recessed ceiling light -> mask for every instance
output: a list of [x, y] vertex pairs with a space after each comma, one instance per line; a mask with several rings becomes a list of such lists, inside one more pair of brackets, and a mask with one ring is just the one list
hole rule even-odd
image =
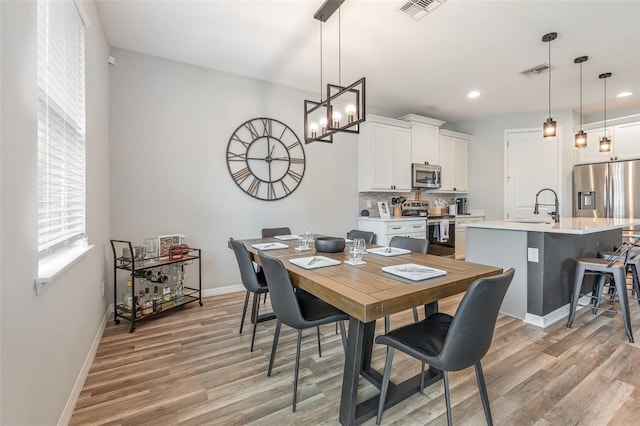
[[480, 92], [476, 91], [472, 91], [468, 93], [467, 97], [470, 98], [476, 98], [480, 96]]
[[631, 96], [633, 93], [629, 91], [627, 91], [619, 93], [616, 97], [620, 98], [625, 97]]

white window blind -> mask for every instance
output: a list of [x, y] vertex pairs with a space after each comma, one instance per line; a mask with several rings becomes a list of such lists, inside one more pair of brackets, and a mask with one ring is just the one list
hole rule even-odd
[[41, 257], [48, 255], [82, 237], [85, 232], [85, 101], [84, 25], [74, 0], [38, 0], [38, 212], [38, 250]]

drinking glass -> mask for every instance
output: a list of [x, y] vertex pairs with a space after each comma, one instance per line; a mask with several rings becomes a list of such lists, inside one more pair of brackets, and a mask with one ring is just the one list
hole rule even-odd
[[308, 244], [309, 243], [312, 241], [313, 241], [313, 232], [310, 230], [306, 230], [304, 235]]
[[309, 246], [309, 241], [306, 236], [302, 235], [298, 237], [298, 248], [301, 249], [307, 249]]
[[356, 263], [361, 262], [364, 252], [365, 246], [365, 240], [361, 238], [355, 238], [351, 244], [349, 256], [351, 262]]

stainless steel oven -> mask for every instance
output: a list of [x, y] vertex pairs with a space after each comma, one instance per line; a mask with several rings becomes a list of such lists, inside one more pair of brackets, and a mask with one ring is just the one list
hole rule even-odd
[[429, 216], [427, 219], [427, 238], [429, 242], [428, 247], [428, 254], [455, 258], [455, 216], [449, 215], [444, 215], [442, 216]]

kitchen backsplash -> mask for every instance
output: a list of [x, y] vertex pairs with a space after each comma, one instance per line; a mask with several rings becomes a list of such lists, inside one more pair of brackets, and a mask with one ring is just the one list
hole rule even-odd
[[[402, 197], [406, 198], [408, 200], [416, 200], [416, 196], [419, 195], [420, 201], [424, 201], [428, 202], [430, 207], [435, 205], [437, 201], [445, 205], [451, 205], [455, 204], [455, 197], [451, 196], [451, 194], [447, 194], [423, 192], [419, 193], [415, 192], [400, 193], [396, 192], [359, 192], [359, 213], [363, 210], [369, 210], [369, 217], [375, 218], [380, 217], [377, 204], [379, 202], [386, 202], [388, 206], [391, 206], [391, 198]], [[372, 207], [367, 207], [367, 201], [370, 201]]]

